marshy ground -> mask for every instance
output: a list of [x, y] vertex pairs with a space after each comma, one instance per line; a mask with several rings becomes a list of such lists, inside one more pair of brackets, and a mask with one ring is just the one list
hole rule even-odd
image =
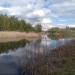
[[49, 53], [46, 55], [39, 55], [36, 59], [35, 63], [29, 63], [24, 67], [26, 67], [25, 72], [27, 70], [31, 72], [29, 73], [33, 73], [29, 75], [75, 75], [75, 40], [74, 40], [70, 43], [72, 44], [68, 44], [66, 45], [53, 50]]

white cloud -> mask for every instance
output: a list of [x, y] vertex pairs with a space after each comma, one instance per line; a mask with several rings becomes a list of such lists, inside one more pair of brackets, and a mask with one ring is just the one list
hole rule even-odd
[[3, 12], [6, 14], [11, 15], [17, 15], [15, 16], [22, 14], [18, 11], [22, 8], [18, 7], [14, 7], [8, 8], [0, 7], [0, 12], [4, 13]]
[[69, 0], [65, 1], [61, 3], [56, 3], [51, 5], [52, 11], [54, 13], [60, 17], [70, 17], [68, 18], [73, 17], [75, 18], [75, 13], [74, 15], [75, 11], [75, 1], [73, 0]]
[[[43, 18], [51, 16], [49, 13], [51, 13], [51, 10], [46, 8], [46, 9], [42, 7], [44, 4], [44, 0], [36, 0], [38, 1], [32, 0], [26, 0], [28, 1], [22, 0], [0, 0], [1, 4], [0, 2], [1, 7], [0, 5], [1, 8], [3, 4], [3, 6], [5, 5], [6, 6], [6, 4], [10, 4], [12, 6], [8, 7], [4, 7], [2, 9], [1, 11], [3, 12], [3, 10], [6, 14], [11, 15], [13, 15], [23, 18], [27, 20], [29, 20], [29, 21], [34, 23], [35, 22], [36, 23], [37, 22], [41, 22]], [[35, 21], [33, 21], [33, 20], [34, 20]]]
[[50, 23], [48, 24], [52, 23], [52, 20], [48, 18], [44, 18], [41, 23], [44, 24], [48, 23], [46, 24]]
[[[36, 0], [38, 1], [34, 0], [0, 0], [0, 13], [4, 13], [3, 12], [9, 15], [13, 15], [26, 19], [28, 21], [33, 22], [31, 23], [43, 22], [47, 22], [48, 24], [48, 22], [52, 23], [52, 21], [53, 23], [52, 18], [58, 19], [57, 18], [61, 17], [74, 18], [75, 18], [75, 0]], [[9, 7], [6, 7], [7, 6]]]
[[17, 15], [15, 16], [21, 15], [21, 12], [18, 11], [22, 8], [18, 7], [17, 8], [15, 7], [11, 8], [8, 9], [9, 15]]
[[41, 17], [44, 17], [45, 16], [45, 12], [42, 10], [36, 10], [33, 12], [33, 16], [34, 15]]
[[37, 9], [37, 10], [32, 11], [26, 14], [28, 15], [25, 15], [29, 18], [34, 17], [35, 16], [41, 18], [39, 17], [43, 17], [47, 14], [41, 9]]
[[75, 27], [75, 24], [70, 24], [67, 26], [71, 27]]

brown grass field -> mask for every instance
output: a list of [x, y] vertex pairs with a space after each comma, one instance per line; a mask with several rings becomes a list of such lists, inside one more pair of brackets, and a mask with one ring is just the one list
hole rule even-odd
[[26, 33], [28, 32], [24, 32], [12, 31], [0, 31], [0, 42], [4, 42], [13, 41], [18, 41], [24, 39], [31, 41], [34, 40], [38, 40], [36, 39], [40, 38], [41, 34], [40, 36], [40, 33], [30, 32]]

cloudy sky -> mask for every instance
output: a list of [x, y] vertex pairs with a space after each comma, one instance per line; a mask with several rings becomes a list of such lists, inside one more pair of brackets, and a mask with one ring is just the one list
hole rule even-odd
[[28, 22], [35, 23], [35, 24], [38, 23], [50, 23], [54, 25], [61, 24], [65, 24], [63, 25], [70, 24], [75, 24], [75, 0], [0, 0], [0, 13], [10, 15], [14, 15], [20, 18], [22, 18], [28, 21]]

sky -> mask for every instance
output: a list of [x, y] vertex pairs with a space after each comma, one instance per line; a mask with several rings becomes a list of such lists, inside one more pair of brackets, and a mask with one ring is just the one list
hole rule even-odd
[[71, 25], [69, 26], [73, 25], [74, 27], [75, 23], [75, 0], [0, 0], [0, 13], [2, 14], [6, 14], [10, 16], [16, 16], [16, 17], [24, 19], [29, 22], [34, 24], [41, 23], [49, 23], [53, 25], [57, 25], [57, 26], [61, 24], [64, 25]]

